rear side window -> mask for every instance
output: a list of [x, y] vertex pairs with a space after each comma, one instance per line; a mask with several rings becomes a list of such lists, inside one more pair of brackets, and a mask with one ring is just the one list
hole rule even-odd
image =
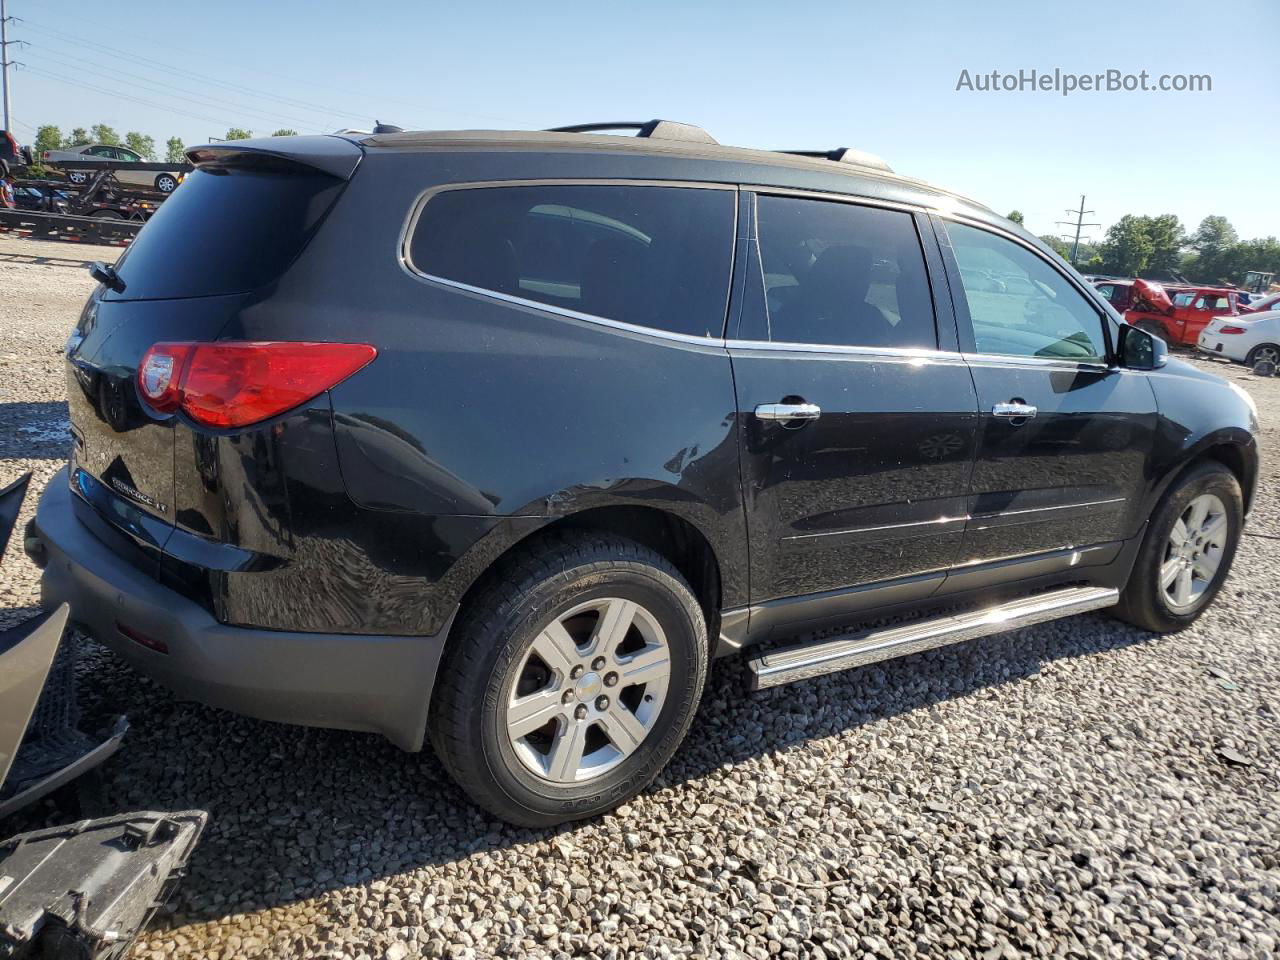
[[885, 348], [935, 348], [937, 343], [935, 319], [922, 251], [912, 216], [907, 213], [840, 202], [784, 197], [758, 197], [758, 228], [771, 340], [783, 342]]
[[680, 334], [717, 337], [723, 334], [731, 270], [736, 197], [730, 190], [626, 185], [580, 185], [562, 184], [446, 190], [430, 198], [422, 208], [409, 241], [408, 259], [416, 270], [425, 275], [602, 318]]
[[265, 161], [250, 167], [203, 167], [195, 171], [159, 208], [116, 267], [126, 287], [122, 293], [109, 295], [111, 299], [157, 299], [218, 295], [250, 291], [276, 279], [298, 255], [344, 184], [341, 180], [297, 165]]

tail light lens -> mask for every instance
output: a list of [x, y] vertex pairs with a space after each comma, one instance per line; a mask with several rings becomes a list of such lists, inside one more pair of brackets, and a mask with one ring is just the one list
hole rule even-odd
[[243, 427], [274, 417], [307, 402], [361, 369], [376, 357], [376, 348], [366, 344], [303, 342], [225, 342], [205, 343], [157, 343], [147, 351], [137, 371], [138, 390], [145, 403], [158, 413], [171, 413], [180, 409], [196, 423], [215, 428]]
[[1227, 325], [1221, 327], [1217, 332], [1220, 334], [1243, 334], [1247, 332], [1246, 328], [1244, 327], [1233, 325]]

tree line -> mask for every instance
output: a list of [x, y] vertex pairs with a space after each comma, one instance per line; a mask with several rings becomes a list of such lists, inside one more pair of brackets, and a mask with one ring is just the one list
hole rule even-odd
[[[160, 161], [156, 142], [152, 136], [135, 131], [127, 131], [122, 138], [110, 125], [96, 124], [87, 129], [83, 127], [74, 127], [65, 137], [58, 125], [46, 124], [38, 127], [34, 145], [34, 149], [38, 157], [46, 151], [70, 149], [91, 144], [100, 144], [125, 147], [142, 156], [144, 160], [156, 162]], [[185, 161], [185, 146], [181, 138], [174, 136], [166, 141], [163, 163], [180, 163]], [[226, 133], [225, 140], [248, 139], [254, 135], [250, 130], [232, 126]], [[271, 136], [297, 136], [297, 130], [282, 128], [274, 131]]]
[[[1081, 243], [1075, 257], [1075, 265], [1083, 272], [1117, 276], [1168, 279], [1180, 274], [1194, 282], [1233, 286], [1242, 284], [1248, 271], [1270, 272], [1280, 277], [1280, 240], [1275, 236], [1242, 240], [1227, 218], [1219, 215], [1206, 216], [1193, 231], [1188, 231], [1174, 214], [1151, 216], [1127, 214], [1113, 224], [1100, 244]], [[1046, 235], [1040, 238], [1066, 260], [1071, 260], [1071, 244], [1056, 236]], [[1009, 217], [1021, 223], [1021, 215], [1014, 211]]]

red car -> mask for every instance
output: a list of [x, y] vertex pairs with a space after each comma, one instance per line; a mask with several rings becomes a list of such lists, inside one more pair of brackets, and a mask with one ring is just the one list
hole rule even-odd
[[1182, 286], [1166, 288], [1152, 281], [1134, 280], [1133, 284], [1135, 301], [1133, 307], [1124, 313], [1125, 321], [1163, 339], [1168, 343], [1195, 347], [1201, 332], [1212, 318], [1225, 315], [1238, 316], [1242, 307], [1237, 290], [1219, 287]]

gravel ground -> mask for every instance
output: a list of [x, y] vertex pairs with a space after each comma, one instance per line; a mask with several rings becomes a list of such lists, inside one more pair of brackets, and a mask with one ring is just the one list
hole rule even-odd
[[[1188, 632], [1161, 639], [1099, 616], [1083, 616], [751, 696], [742, 693], [740, 663], [719, 661], [688, 742], [655, 786], [611, 817], [545, 832], [492, 823], [467, 803], [429, 753], [407, 756], [375, 737], [272, 725], [177, 701], [94, 646], [85, 660], [89, 718], [127, 711], [133, 724], [124, 749], [102, 772], [109, 809], [204, 807], [213, 819], [171, 913], [157, 918], [132, 957], [326, 956], [398, 960], [418, 956], [1054, 957], [1270, 957], [1280, 949], [1280, 646], [1277, 642], [1280, 478], [1271, 459], [1232, 577], [1218, 603]], [[65, 414], [63, 375], [57, 353], [92, 281], [77, 263], [119, 252], [0, 239], [0, 485], [31, 468], [38, 489], [62, 463]], [[0, 566], [0, 626], [29, 616], [37, 605], [37, 571], [13, 548]], [[1280, 383], [1220, 363], [1213, 368], [1241, 383], [1259, 401], [1268, 449], [1280, 418]], [[4, 826], [8, 832], [69, 815], [51, 803]]]

